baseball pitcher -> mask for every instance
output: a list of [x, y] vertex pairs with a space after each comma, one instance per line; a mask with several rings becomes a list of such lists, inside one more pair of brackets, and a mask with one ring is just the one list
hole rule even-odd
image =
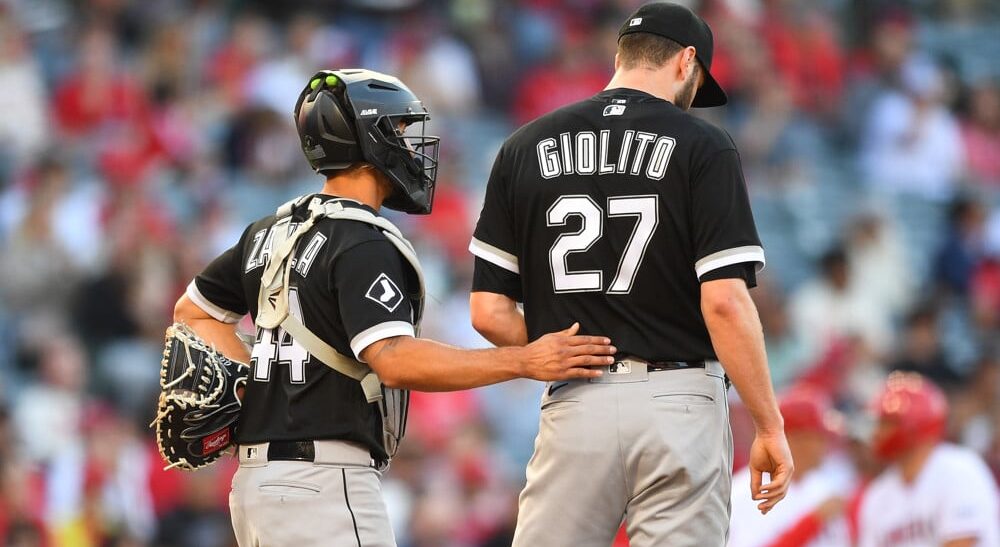
[[688, 108], [724, 105], [727, 97], [711, 74], [713, 43], [709, 26], [691, 11], [677, 4], [653, 3], [640, 7], [621, 27], [614, 77], [604, 91], [535, 120], [515, 132], [498, 152], [470, 250], [476, 257], [472, 304], [473, 325], [497, 346], [523, 344], [571, 318], [580, 318], [582, 331], [608, 333], [618, 348], [617, 360], [598, 380], [551, 382], [542, 399], [540, 429], [520, 500], [515, 547], [607, 547], [624, 518], [632, 546], [722, 546], [728, 529], [732, 449], [727, 403], [727, 374], [753, 416], [758, 431], [751, 453], [752, 495], [766, 513], [783, 497], [793, 467], [768, 372], [760, 323], [748, 292], [764, 262], [735, 145], [727, 133], [687, 113]]

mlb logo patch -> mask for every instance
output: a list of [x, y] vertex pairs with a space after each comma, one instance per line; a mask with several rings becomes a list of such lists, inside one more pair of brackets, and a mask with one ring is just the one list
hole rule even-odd
[[403, 300], [404, 297], [402, 292], [399, 288], [385, 273], [381, 273], [370, 286], [366, 293], [365, 297], [374, 302], [386, 308], [389, 312], [393, 312]]
[[608, 373], [611, 374], [631, 374], [630, 364], [620, 361], [616, 362], [609, 366]]
[[604, 108], [603, 115], [604, 117], [613, 116], [619, 116], [623, 114], [626, 110], [626, 106], [618, 104], [609, 105]]
[[631, 27], [637, 26], [641, 24], [642, 23], [642, 19], [643, 18], [639, 17], [638, 18], [634, 18], [630, 20], [629, 25]]

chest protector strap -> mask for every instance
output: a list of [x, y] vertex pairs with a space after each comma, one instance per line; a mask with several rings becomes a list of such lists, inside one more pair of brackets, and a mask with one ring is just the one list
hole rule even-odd
[[267, 329], [282, 328], [312, 355], [334, 370], [359, 381], [368, 403], [377, 403], [382, 414], [385, 448], [389, 456], [393, 455], [405, 429], [408, 391], [385, 388], [376, 374], [370, 367], [350, 356], [345, 356], [308, 329], [299, 318], [289, 313], [288, 292], [290, 277], [294, 263], [292, 255], [300, 238], [322, 219], [350, 220], [369, 224], [378, 228], [408, 262], [418, 277], [419, 293], [411, 296], [414, 313], [414, 322], [418, 333], [423, 310], [424, 284], [422, 270], [413, 247], [391, 222], [368, 211], [356, 208], [346, 208], [338, 200], [324, 201], [314, 197], [308, 205], [309, 215], [301, 224], [292, 222], [292, 210], [305, 202], [308, 196], [302, 196], [281, 206], [276, 214], [278, 220], [272, 229], [274, 241], [274, 251], [262, 275], [258, 298], [258, 311], [255, 322], [258, 327]]

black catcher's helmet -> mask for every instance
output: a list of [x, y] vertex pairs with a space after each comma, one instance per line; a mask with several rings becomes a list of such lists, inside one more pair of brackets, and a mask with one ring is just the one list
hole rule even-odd
[[397, 78], [369, 70], [359, 69], [322, 70], [312, 77], [299, 97], [294, 110], [294, 116], [304, 153], [313, 169], [323, 174], [347, 168], [358, 162], [369, 162], [386, 175], [396, 188], [383, 204], [389, 208], [412, 214], [426, 214], [431, 212], [437, 170], [439, 137], [424, 136], [425, 125], [430, 116], [420, 100]]

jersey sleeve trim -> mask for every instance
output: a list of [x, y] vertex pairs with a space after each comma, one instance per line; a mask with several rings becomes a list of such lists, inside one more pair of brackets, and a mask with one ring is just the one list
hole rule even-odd
[[474, 255], [515, 274], [519, 274], [519, 262], [517, 256], [475, 238], [472, 238], [468, 250]]
[[200, 291], [197, 286], [196, 281], [192, 280], [186, 290], [186, 294], [191, 301], [213, 318], [221, 322], [229, 324], [236, 323], [242, 318], [243, 314], [239, 314], [225, 309], [209, 301]]
[[397, 336], [406, 336], [415, 337], [415, 331], [412, 324], [404, 321], [388, 321], [371, 327], [359, 333], [351, 340], [350, 345], [352, 351], [358, 360], [364, 362], [361, 356], [362, 351], [372, 344], [380, 340]]
[[761, 271], [765, 265], [765, 259], [762, 247], [758, 246], [744, 246], [724, 250], [713, 253], [702, 258], [695, 263], [696, 274], [700, 278], [707, 273], [713, 270], [730, 265], [748, 262], [752, 262], [757, 263], [756, 272]]

